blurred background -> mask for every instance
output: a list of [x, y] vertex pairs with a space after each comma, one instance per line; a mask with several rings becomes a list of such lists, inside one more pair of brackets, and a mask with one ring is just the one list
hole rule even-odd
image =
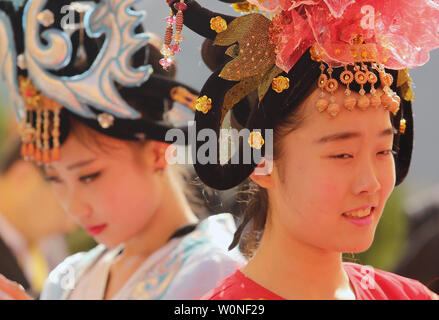
[[[405, 182], [394, 191], [387, 205], [382, 219], [378, 227], [373, 246], [363, 254], [346, 254], [345, 259], [401, 274], [419, 280], [439, 294], [439, 149], [437, 145], [439, 140], [438, 122], [439, 116], [438, 98], [434, 96], [439, 90], [439, 50], [435, 50], [427, 64], [410, 72], [415, 93], [414, 111], [415, 121], [415, 139], [414, 154], [410, 172]], [[17, 281], [37, 295], [48, 272], [68, 255], [91, 248], [96, 244], [83, 230], [77, 228], [60, 209], [48, 190], [38, 170], [20, 159], [18, 151], [19, 146], [17, 129], [4, 84], [0, 83], [0, 272]], [[177, 55], [178, 65], [178, 79], [199, 90], [211, 73], [201, 60], [200, 52], [203, 39], [185, 27], [182, 32], [185, 38], [182, 44], [182, 52]], [[238, 218], [241, 210], [236, 202], [237, 189], [226, 192], [218, 192], [199, 187], [200, 194], [206, 206], [205, 213], [233, 212]], [[165, 19], [170, 12], [164, 0], [143, 0], [137, 5], [137, 9], [144, 9], [147, 13], [144, 25], [148, 31], [163, 36], [166, 26]], [[231, 6], [214, 0], [198, 0], [200, 4], [211, 10], [238, 16]]]

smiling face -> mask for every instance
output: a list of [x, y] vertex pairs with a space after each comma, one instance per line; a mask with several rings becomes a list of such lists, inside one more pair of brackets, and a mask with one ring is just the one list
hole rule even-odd
[[103, 148], [92, 143], [88, 145], [83, 144], [76, 134], [71, 133], [61, 148], [61, 160], [53, 163], [45, 169], [46, 175], [52, 186], [58, 199], [65, 211], [69, 214], [99, 242], [109, 247], [115, 246], [128, 240], [146, 227], [156, 212], [162, 197], [160, 177], [157, 170], [157, 165], [154, 155], [155, 142], [149, 142], [139, 150], [134, 150], [132, 146], [121, 140], [115, 139], [96, 133], [97, 141]]
[[[281, 141], [281, 153], [278, 159], [274, 161], [274, 168], [271, 178], [271, 185], [268, 189], [270, 210], [269, 226], [272, 232], [280, 232], [295, 240], [327, 251], [348, 252], [361, 252], [367, 250], [373, 241], [374, 233], [386, 202], [392, 191], [395, 183], [395, 165], [392, 153], [393, 137], [393, 129], [388, 111], [381, 107], [364, 111], [357, 108], [352, 111], [343, 110], [334, 118], [325, 112], [319, 113], [315, 106], [321, 90], [315, 90], [302, 104], [304, 119], [299, 128], [283, 137]], [[335, 93], [338, 103], [343, 104], [344, 92], [342, 88]]]

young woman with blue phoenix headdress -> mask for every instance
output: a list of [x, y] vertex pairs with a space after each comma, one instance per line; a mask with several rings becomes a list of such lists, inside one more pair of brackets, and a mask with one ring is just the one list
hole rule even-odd
[[[142, 31], [139, 24], [142, 14], [132, 9], [133, 1], [112, 0], [85, 2], [31, 0], [27, 1], [2, 1], [0, 13], [0, 75], [8, 87], [11, 101], [21, 122], [22, 156], [40, 164], [60, 203], [100, 244], [90, 251], [69, 257], [52, 272], [47, 280], [41, 295], [41, 299], [195, 299], [214, 287], [218, 281], [230, 273], [245, 260], [237, 251], [227, 252], [226, 243], [233, 238], [235, 227], [233, 219], [229, 214], [216, 215], [200, 221], [192, 210], [179, 182], [174, 168], [166, 162], [166, 155], [170, 141], [165, 140], [167, 130], [175, 127], [166, 115], [175, 100], [193, 108], [198, 93], [191, 88], [174, 80], [175, 69], [161, 72], [159, 51]], [[0, 286], [3, 297], [15, 299], [30, 298], [15, 284], [1, 277]], [[66, 17], [65, 4], [74, 10], [73, 18], [81, 20], [79, 27]]]

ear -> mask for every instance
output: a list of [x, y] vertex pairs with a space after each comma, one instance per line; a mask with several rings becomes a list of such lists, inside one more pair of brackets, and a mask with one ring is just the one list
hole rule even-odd
[[168, 163], [165, 156], [167, 148], [169, 147], [169, 144], [167, 143], [156, 141], [152, 141], [151, 140], [154, 157], [154, 169], [157, 170], [163, 170], [167, 168]]
[[272, 188], [274, 185], [273, 174], [273, 162], [274, 161], [263, 158], [256, 168], [250, 176], [251, 179], [260, 186], [267, 189]]

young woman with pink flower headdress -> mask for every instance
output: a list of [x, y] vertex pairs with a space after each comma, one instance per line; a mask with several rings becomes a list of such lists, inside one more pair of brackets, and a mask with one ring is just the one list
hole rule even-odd
[[[189, 0], [182, 10], [186, 26], [212, 40], [214, 45], [228, 47], [223, 63], [206, 82], [200, 94], [199, 108], [196, 114], [197, 131], [209, 128], [219, 132], [225, 114], [230, 110], [240, 115], [241, 125], [249, 130], [249, 134], [241, 139], [231, 160], [225, 164], [195, 162], [195, 169], [202, 181], [211, 187], [222, 190], [232, 188], [250, 177], [255, 191], [248, 204], [241, 224], [230, 247], [238, 245], [250, 259], [247, 265], [221, 282], [218, 287], [205, 295], [205, 299], [436, 299], [436, 295], [419, 282], [367, 266], [342, 262], [342, 254], [362, 252], [369, 248], [387, 200], [395, 187], [403, 181], [409, 169], [413, 143], [413, 124], [411, 79], [407, 70], [428, 62], [430, 51], [439, 47], [439, 3], [435, 1], [377, 1], [367, 0], [333, 1], [249, 0], [247, 9], [266, 10], [269, 14], [251, 13], [235, 19], [212, 12]], [[244, 117], [237, 103], [256, 91], [260, 101]], [[252, 163], [244, 163], [242, 153], [250, 147], [250, 151], [261, 150], [262, 158], [252, 153]], [[273, 133], [273, 148], [270, 148], [269, 132]], [[203, 146], [203, 142], [197, 142], [197, 151]], [[167, 1], [171, 6], [177, 1]]]

